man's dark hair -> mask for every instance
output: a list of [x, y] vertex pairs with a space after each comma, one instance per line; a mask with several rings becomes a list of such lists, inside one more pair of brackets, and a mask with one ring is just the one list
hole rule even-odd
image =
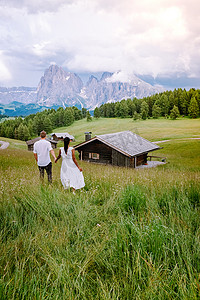
[[40, 136], [41, 138], [45, 138], [46, 136], [46, 132], [45, 131], [41, 131]]

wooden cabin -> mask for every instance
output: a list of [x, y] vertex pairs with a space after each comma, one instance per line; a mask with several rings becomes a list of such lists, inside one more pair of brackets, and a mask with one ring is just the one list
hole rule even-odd
[[64, 133], [53, 133], [51, 134], [51, 138], [56, 141], [63, 141], [65, 137], [67, 137], [71, 139], [72, 140], [74, 140], [74, 137], [68, 133], [66, 132]]
[[[42, 138], [38, 137], [37, 138], [26, 141], [26, 143], [28, 147], [28, 151], [33, 151], [34, 143], [40, 140]], [[46, 140], [50, 142], [52, 146], [53, 149], [57, 148], [57, 143], [59, 142], [46, 138]]]
[[134, 168], [140, 165], [147, 163], [147, 157], [149, 152], [154, 151], [160, 149], [160, 147], [149, 141], [130, 131], [119, 132], [110, 134], [98, 135], [84, 142], [74, 146], [75, 150], [78, 150], [79, 154], [79, 159], [91, 162], [109, 164], [116, 166], [121, 166]]

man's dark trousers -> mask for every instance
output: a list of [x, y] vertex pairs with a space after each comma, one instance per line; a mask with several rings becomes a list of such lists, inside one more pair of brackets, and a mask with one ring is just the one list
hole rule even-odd
[[52, 162], [51, 162], [46, 166], [38, 166], [39, 168], [40, 173], [40, 177], [43, 181], [44, 177], [44, 171], [45, 169], [48, 177], [49, 184], [50, 183], [52, 183]]

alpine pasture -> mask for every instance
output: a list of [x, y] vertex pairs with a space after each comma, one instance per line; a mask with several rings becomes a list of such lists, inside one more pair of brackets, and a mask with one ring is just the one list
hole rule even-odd
[[100, 299], [199, 299], [200, 293], [200, 153], [200, 119], [180, 118], [176, 120], [158, 119], [154, 120], [110, 119], [101, 118], [88, 122], [84, 119], [74, 123], [69, 127], [56, 129], [56, 132], [68, 132], [74, 136], [77, 144], [84, 140], [84, 131], [92, 131], [92, 135], [130, 130], [151, 141], [166, 140], [159, 145], [164, 148], [152, 154], [167, 157], [167, 164], [150, 169], [131, 169], [81, 162], [86, 185], [84, 189], [73, 194], [63, 190], [60, 180], [60, 171], [61, 161], [53, 165], [53, 184], [49, 186], [46, 179], [43, 186], [39, 180], [39, 172], [32, 153], [28, 152], [25, 142], [0, 138], [11, 143], [7, 149], [0, 150], [0, 239], [0, 299]]

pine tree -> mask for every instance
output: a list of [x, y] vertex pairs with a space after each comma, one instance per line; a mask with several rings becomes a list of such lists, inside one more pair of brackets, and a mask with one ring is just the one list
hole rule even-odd
[[92, 119], [91, 115], [89, 111], [88, 110], [86, 115], [87, 121], [92, 121]]
[[147, 101], [143, 101], [141, 105], [141, 116], [143, 120], [146, 120], [148, 116], [148, 114], [149, 108], [147, 103], [145, 102]]
[[152, 110], [152, 117], [155, 119], [160, 117], [161, 113], [161, 109], [158, 105], [154, 104]]
[[24, 127], [22, 123], [21, 123], [18, 128], [18, 139], [20, 140], [24, 140]]
[[57, 127], [58, 122], [57, 115], [56, 111], [55, 110], [51, 112], [50, 116], [52, 124], [53, 127]]
[[181, 94], [180, 96], [179, 103], [179, 108], [180, 114], [185, 115], [187, 114], [188, 105], [187, 100], [187, 93], [185, 89], [184, 89]]
[[33, 122], [31, 118], [28, 122], [28, 129], [31, 137], [32, 136], [34, 135], [33, 130]]
[[14, 134], [13, 127], [11, 126], [7, 126], [6, 131], [6, 137], [11, 138], [11, 139], [14, 138]]
[[110, 103], [107, 103], [106, 106], [105, 117], [109, 117], [107, 118], [111, 117], [112, 114], [111, 107]]
[[194, 96], [198, 104], [199, 109], [200, 111], [200, 90], [196, 90], [194, 94]]
[[135, 121], [141, 118], [141, 115], [135, 111], [133, 115], [133, 120], [135, 120]]
[[6, 137], [6, 125], [5, 120], [4, 122], [0, 124], [0, 136], [2, 137]]
[[169, 111], [169, 105], [170, 107], [168, 97], [164, 92], [160, 97], [158, 101], [156, 102], [156, 106], [157, 105], [161, 108], [161, 112], [162, 116], [164, 116], [168, 115]]
[[81, 120], [82, 118], [82, 113], [77, 107], [73, 106], [72, 109], [73, 109], [74, 117], [75, 120]]
[[66, 125], [65, 118], [65, 111], [62, 107], [58, 107], [60, 108], [57, 110], [58, 119], [58, 123], [57, 126], [61, 127], [65, 125]]
[[41, 114], [39, 113], [38, 112], [33, 120], [33, 131], [35, 135], [40, 135], [40, 133], [43, 129], [44, 131], [43, 127], [44, 129], [44, 120]]
[[115, 105], [115, 117], [120, 117], [120, 102], [116, 102]]
[[84, 108], [82, 108], [82, 118], [85, 118], [87, 113], [87, 110]]
[[27, 141], [28, 140], [30, 139], [30, 135], [27, 125], [24, 125], [23, 128], [23, 140]]
[[73, 109], [71, 107], [67, 107], [65, 110], [65, 123], [64, 125], [66, 126], [70, 126], [74, 121], [74, 116]]
[[128, 113], [129, 109], [128, 111], [128, 106], [126, 102], [126, 100], [122, 100], [120, 103], [120, 108], [119, 109], [120, 113], [120, 117], [123, 118], [124, 118], [128, 117]]
[[15, 128], [14, 133], [14, 139], [18, 139], [18, 130], [19, 129]]
[[115, 104], [116, 103], [112, 102], [107, 104], [109, 104], [109, 113], [110, 115], [108, 116], [113, 118], [115, 115]]
[[135, 105], [133, 101], [134, 100], [128, 99], [127, 98], [126, 104], [127, 102], [128, 110], [128, 115], [131, 117], [133, 117], [133, 115], [136, 109]]
[[95, 118], [99, 118], [100, 116], [100, 111], [98, 107], [97, 106], [94, 110], [94, 116]]
[[47, 115], [44, 119], [44, 123], [43, 130], [47, 132], [45, 133], [50, 133], [52, 130], [52, 124], [50, 119]]
[[193, 97], [190, 102], [189, 109], [188, 107], [188, 112], [190, 117], [194, 118], [198, 117], [199, 113], [199, 109], [198, 104], [195, 97]]
[[174, 120], [178, 117], [179, 117], [180, 114], [179, 111], [178, 107], [174, 105], [173, 109], [170, 111], [170, 118]]
[[169, 91], [168, 100], [169, 98], [169, 109], [172, 109], [175, 104], [173, 103], [175, 102], [174, 97], [174, 93], [171, 91]]

